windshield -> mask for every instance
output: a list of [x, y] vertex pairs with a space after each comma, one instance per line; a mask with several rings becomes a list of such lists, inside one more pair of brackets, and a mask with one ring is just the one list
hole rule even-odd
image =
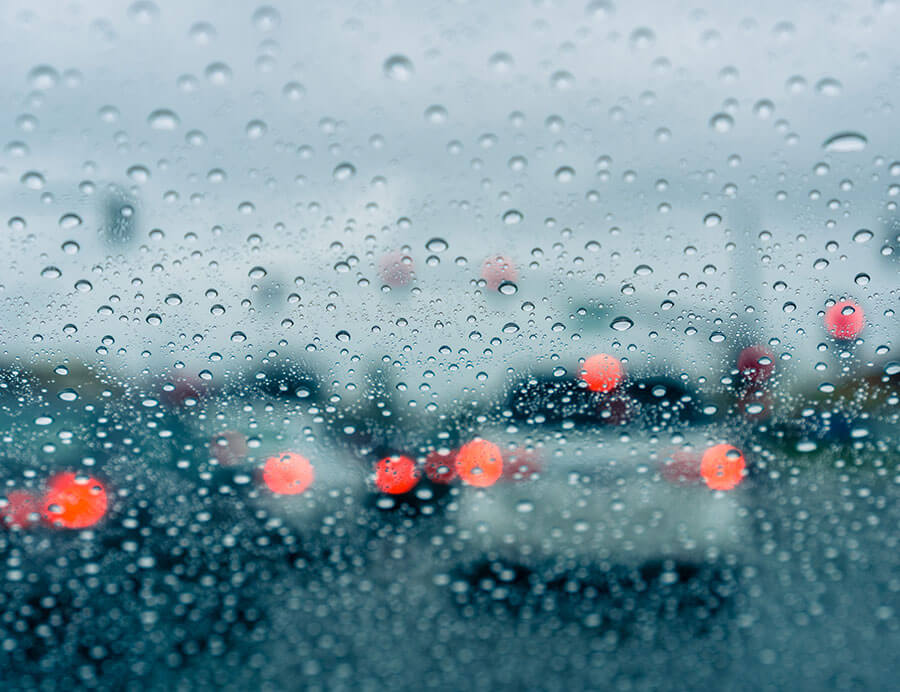
[[6, 260], [0, 282], [0, 681], [9, 689], [749, 689], [886, 689], [897, 677], [900, 365], [897, 321], [900, 170], [893, 96], [900, 71], [896, 3], [616, 3], [603, 0], [500, 2], [29, 2], [10, 0], [1, 6], [3, 56], [0, 185]]

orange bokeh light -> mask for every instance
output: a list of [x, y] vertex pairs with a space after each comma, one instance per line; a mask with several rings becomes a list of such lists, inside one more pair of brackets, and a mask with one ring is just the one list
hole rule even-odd
[[43, 517], [54, 526], [75, 529], [86, 528], [94, 525], [104, 517], [108, 506], [107, 493], [102, 483], [94, 478], [77, 476], [72, 472], [64, 472], [55, 475], [49, 480], [48, 488], [41, 501], [40, 506]]
[[844, 300], [837, 303], [826, 310], [824, 321], [827, 331], [837, 339], [847, 340], [856, 338], [864, 328], [864, 312], [861, 306], [852, 300]]
[[313, 483], [315, 475], [314, 468], [307, 458], [297, 453], [291, 452], [286, 452], [267, 459], [263, 470], [263, 479], [268, 488], [276, 494], [293, 495], [303, 493]]
[[405, 456], [396, 455], [381, 459], [376, 465], [375, 483], [380, 491], [390, 494], [403, 494], [412, 490], [419, 481], [419, 472], [413, 459]]
[[503, 469], [503, 464], [501, 450], [497, 445], [477, 437], [463, 446], [458, 453], [456, 460], [456, 469], [461, 479], [467, 484], [478, 487], [487, 487], [493, 485], [501, 476]]
[[731, 490], [742, 482], [746, 465], [743, 454], [734, 446], [727, 444], [719, 444], [710, 448], [704, 453], [701, 461], [700, 472], [707, 485], [713, 490]]
[[589, 390], [597, 392], [610, 392], [620, 384], [624, 378], [624, 368], [620, 360], [611, 355], [603, 353], [598, 353], [586, 359], [580, 373], [581, 378], [587, 383]]

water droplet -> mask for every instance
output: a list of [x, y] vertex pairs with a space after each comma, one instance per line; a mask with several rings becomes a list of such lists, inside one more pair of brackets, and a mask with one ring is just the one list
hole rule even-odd
[[610, 325], [614, 330], [619, 331], [625, 331], [633, 327], [634, 323], [631, 319], [625, 316], [619, 316], [612, 321]]
[[575, 177], [575, 171], [572, 167], [564, 166], [557, 169], [555, 173], [556, 180], [561, 183], [568, 183], [572, 181]]
[[754, 114], [761, 119], [768, 119], [773, 115], [775, 108], [774, 103], [770, 100], [766, 99], [762, 99], [755, 104], [753, 110]]
[[561, 91], [573, 88], [575, 84], [575, 77], [570, 72], [563, 70], [554, 72], [551, 76], [550, 83], [553, 88]]
[[21, 182], [30, 189], [37, 190], [42, 189], [45, 185], [45, 178], [40, 173], [33, 171], [28, 171], [21, 178]]
[[852, 238], [854, 242], [862, 244], [867, 242], [872, 239], [874, 235], [872, 231], [868, 229], [858, 229], [854, 234]]
[[137, 23], [147, 25], [156, 21], [160, 12], [159, 8], [152, 2], [148, 0], [140, 0], [131, 5], [128, 9], [128, 16]]
[[180, 124], [180, 119], [174, 111], [167, 109], [159, 109], [152, 112], [148, 117], [148, 122], [151, 128], [156, 130], [169, 131], [176, 129]]
[[385, 60], [383, 67], [384, 74], [389, 78], [398, 81], [407, 81], [411, 79], [414, 73], [414, 67], [412, 62], [404, 55], [397, 54], [391, 56]]
[[448, 249], [448, 245], [447, 241], [442, 238], [431, 238], [426, 244], [426, 249], [431, 252], [438, 253], [442, 252]]
[[630, 42], [633, 49], [644, 49], [652, 46], [655, 42], [655, 33], [650, 29], [646, 27], [639, 27], [632, 32], [630, 36]]
[[722, 222], [722, 217], [716, 213], [709, 213], [703, 218], [704, 224], [708, 227], [713, 227], [718, 225]]
[[491, 69], [498, 74], [504, 74], [510, 72], [514, 66], [514, 61], [510, 53], [502, 52], [497, 52], [489, 57], [488, 64]]
[[352, 164], [345, 162], [335, 167], [333, 174], [334, 179], [338, 181], [345, 181], [355, 176], [356, 170]]
[[281, 16], [277, 10], [269, 6], [261, 6], [252, 14], [252, 21], [254, 25], [259, 31], [268, 32], [275, 30], [281, 24]]
[[520, 223], [524, 217], [522, 213], [518, 210], [512, 209], [505, 212], [502, 218], [505, 224], [510, 225], [514, 225]]
[[79, 397], [77, 393], [74, 389], [68, 388], [60, 391], [58, 396], [61, 400], [69, 402], [74, 401]]
[[282, 90], [284, 97], [291, 101], [299, 101], [305, 95], [306, 91], [305, 87], [301, 83], [294, 81], [285, 84]]
[[131, 179], [140, 184], [146, 183], [150, 177], [150, 172], [146, 167], [139, 165], [128, 167], [126, 173]]
[[216, 30], [212, 25], [206, 22], [197, 22], [190, 28], [189, 33], [190, 38], [198, 45], [205, 46], [212, 42], [216, 35]]
[[424, 114], [426, 121], [434, 125], [439, 125], [445, 123], [448, 117], [448, 111], [442, 105], [432, 105], [427, 108]]
[[87, 280], [81, 279], [76, 282], [75, 285], [76, 290], [83, 292], [90, 292], [93, 288], [91, 283]]
[[258, 120], [252, 120], [247, 123], [245, 130], [249, 138], [254, 139], [258, 139], [264, 136], [267, 132], [268, 128], [265, 122]]
[[61, 277], [61, 270], [54, 266], [46, 266], [41, 272], [41, 277], [55, 279]]
[[31, 87], [37, 90], [46, 90], [56, 86], [59, 80], [59, 74], [55, 69], [47, 65], [40, 65], [32, 69], [28, 75], [28, 80]]
[[162, 318], [159, 314], [155, 313], [151, 313], [147, 315], [146, 320], [147, 323], [153, 326], [159, 326], [162, 322]]
[[231, 80], [232, 72], [229, 66], [224, 63], [216, 62], [216, 63], [209, 64], [205, 70], [205, 76], [210, 83], [217, 86], [221, 86], [226, 84]]
[[823, 144], [824, 149], [829, 152], [842, 153], [858, 152], [864, 150], [867, 144], [867, 139], [861, 134], [853, 132], [842, 132], [834, 135], [826, 140]]
[[840, 95], [842, 88], [842, 84], [836, 79], [830, 77], [826, 77], [817, 82], [815, 89], [819, 94], [832, 97]]
[[246, 341], [246, 336], [243, 332], [239, 331], [235, 331], [231, 336], [231, 341], [238, 343]]
[[169, 305], [176, 306], [182, 304], [182, 299], [179, 294], [171, 293], [165, 299], [165, 303]]
[[729, 115], [725, 113], [718, 113], [713, 116], [710, 121], [710, 127], [715, 131], [721, 133], [727, 133], [734, 127], [734, 119]]

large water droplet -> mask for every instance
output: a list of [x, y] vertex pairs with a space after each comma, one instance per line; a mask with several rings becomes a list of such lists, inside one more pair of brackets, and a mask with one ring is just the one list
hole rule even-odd
[[852, 238], [854, 242], [862, 244], [867, 242], [872, 239], [874, 235], [872, 231], [868, 229], [858, 229], [854, 234]]
[[431, 238], [426, 244], [426, 249], [431, 252], [438, 253], [445, 251], [448, 247], [447, 241], [442, 238]]
[[826, 140], [823, 145], [826, 151], [840, 153], [858, 152], [864, 150], [867, 144], [867, 139], [861, 134], [854, 132], [843, 132], [834, 135]]
[[612, 321], [610, 325], [614, 330], [621, 331], [625, 331], [633, 327], [634, 323], [631, 319], [625, 316], [619, 316]]

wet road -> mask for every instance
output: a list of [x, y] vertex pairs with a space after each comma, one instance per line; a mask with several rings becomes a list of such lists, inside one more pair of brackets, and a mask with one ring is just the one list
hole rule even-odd
[[372, 507], [336, 513], [307, 535], [235, 498], [218, 500], [219, 516], [186, 518], [185, 534], [161, 532], [146, 542], [123, 536], [47, 534], [16, 538], [5, 554], [2, 672], [6, 689], [194, 689], [211, 684], [226, 689], [382, 689], [390, 685], [442, 689], [885, 689], [898, 673], [898, 495], [897, 455], [868, 452], [824, 453], [810, 460], [771, 468], [751, 489], [749, 548], [739, 562], [692, 566], [646, 566], [640, 571], [584, 565], [531, 574], [475, 556], [439, 513], [414, 519]]

